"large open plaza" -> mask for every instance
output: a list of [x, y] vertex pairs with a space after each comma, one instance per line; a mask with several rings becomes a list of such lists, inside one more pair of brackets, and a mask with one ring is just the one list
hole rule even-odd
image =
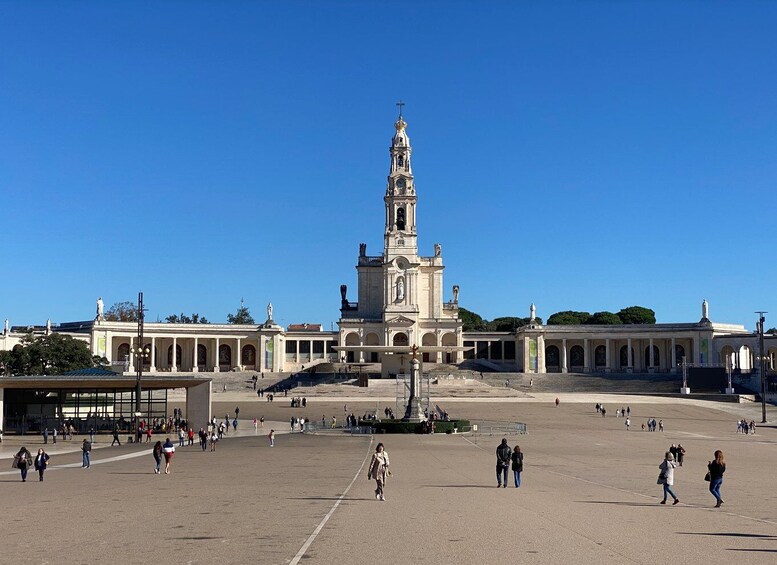
[[[519, 444], [526, 456], [521, 488], [496, 489], [494, 452], [502, 436], [482, 434], [388, 435], [351, 435], [339, 430], [323, 433], [286, 433], [291, 415], [314, 420], [342, 415], [345, 403], [355, 414], [390, 405], [386, 398], [310, 397], [305, 408], [292, 408], [282, 395], [270, 403], [243, 392], [217, 394], [213, 414], [241, 412], [238, 433], [219, 442], [216, 452], [203, 451], [196, 445], [176, 449], [171, 475], [154, 475], [149, 444], [109, 447], [110, 436], [98, 436], [90, 470], [81, 469], [80, 437], [50, 445], [51, 466], [41, 484], [33, 474], [22, 484], [18, 471], [6, 468], [0, 475], [2, 498], [10, 512], [3, 537], [3, 562], [55, 563], [96, 562], [108, 554], [115, 563], [147, 563], [159, 558], [180, 563], [260, 563], [264, 564], [366, 562], [380, 552], [396, 563], [653, 563], [662, 551], [685, 563], [769, 563], [777, 549], [777, 505], [769, 486], [777, 460], [777, 430], [770, 426], [759, 427], [755, 435], [736, 434], [736, 420], [756, 418], [759, 406], [617, 395], [561, 395], [558, 408], [551, 393], [499, 399], [438, 399], [453, 416], [482, 420], [521, 421], [528, 425], [529, 434], [508, 436], [511, 445]], [[676, 470], [675, 490], [681, 501], [677, 506], [660, 506], [661, 488], [655, 481], [664, 453], [674, 442], [687, 450], [684, 466]], [[365, 466], [379, 441], [384, 442], [391, 461], [385, 503], [375, 500]], [[707, 463], [716, 449], [724, 450], [728, 465], [722, 490], [726, 503], [718, 510], [703, 478]], [[641, 431], [640, 424], [650, 418], [664, 420], [665, 432]], [[1, 451], [5, 462], [23, 439], [6, 437]], [[621, 405], [631, 408], [631, 431], [614, 412]], [[31, 452], [41, 445], [41, 437], [24, 437]], [[252, 418], [264, 416], [266, 426], [254, 434]], [[272, 449], [267, 438], [269, 425], [280, 432]], [[608, 414], [604, 419], [593, 409], [596, 402], [606, 403]]]

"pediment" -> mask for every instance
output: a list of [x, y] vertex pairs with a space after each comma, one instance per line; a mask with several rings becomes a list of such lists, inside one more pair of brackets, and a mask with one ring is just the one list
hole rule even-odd
[[409, 326], [415, 324], [416, 321], [401, 315], [396, 317], [388, 320], [385, 323], [390, 325]]

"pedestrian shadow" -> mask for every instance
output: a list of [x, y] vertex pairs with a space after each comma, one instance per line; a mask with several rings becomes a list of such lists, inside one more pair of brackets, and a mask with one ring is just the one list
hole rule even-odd
[[754, 538], [768, 540], [777, 540], [777, 536], [769, 534], [759, 534], [735, 532], [677, 532], [678, 534], [683, 535], [710, 536], [735, 537], [746, 538]]
[[777, 549], [771, 549], [749, 548], [726, 548], [727, 551], [750, 552], [773, 553], [777, 553]]
[[657, 503], [642, 503], [638, 502], [616, 501], [597, 501], [586, 500], [582, 501], [574, 501], [579, 503], [594, 504], [618, 505], [622, 506], [639, 507], [653, 507], [657, 506]]
[[287, 500], [326, 500], [335, 501], [342, 500], [343, 502], [350, 501], [365, 501], [374, 500], [374, 498], [366, 497], [345, 497], [341, 499], [340, 497], [326, 497], [313, 496], [309, 497], [287, 497]]
[[[472, 484], [468, 485], [453, 485], [448, 484], [444, 485], [419, 485], [423, 488], [451, 488], [474, 489], [485, 489], [504, 488], [500, 487], [485, 485], [476, 485]], [[507, 488], [515, 488], [514, 486]]]

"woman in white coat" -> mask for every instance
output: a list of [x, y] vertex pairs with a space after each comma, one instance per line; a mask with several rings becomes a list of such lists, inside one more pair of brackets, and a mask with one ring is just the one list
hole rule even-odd
[[389, 458], [387, 452], [385, 451], [383, 443], [379, 443], [376, 448], [376, 451], [373, 455], [369, 466], [368, 475], [368, 479], [375, 478], [377, 487], [375, 491], [376, 499], [381, 501], [385, 501], [384, 490], [386, 479], [389, 474]]
[[668, 495], [671, 495], [674, 500], [673, 505], [677, 504], [680, 502], [672, 488], [674, 481], [674, 470], [677, 466], [677, 465], [671, 452], [667, 451], [665, 454], [665, 458], [659, 466], [661, 470], [659, 477], [658, 482], [663, 485], [663, 499], [659, 504], [666, 504]]

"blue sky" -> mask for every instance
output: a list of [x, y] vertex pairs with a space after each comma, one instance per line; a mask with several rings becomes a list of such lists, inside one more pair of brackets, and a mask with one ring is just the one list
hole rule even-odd
[[703, 297], [709, 301], [712, 320], [754, 326], [754, 310], [768, 310], [767, 327], [777, 326], [775, 228], [777, 204], [777, 2], [309, 2], [0, 2], [0, 309], [13, 325], [90, 319], [98, 295], [109, 305], [144, 293], [150, 319], [194, 311], [220, 322], [244, 300], [259, 320], [270, 300], [279, 323], [320, 322], [328, 328], [339, 316], [339, 284], [346, 283], [355, 300], [357, 244], [367, 242], [369, 255], [381, 252], [388, 151], [398, 99], [404, 99], [419, 203], [419, 240], [422, 254], [431, 255], [435, 241], [444, 244], [446, 300], [453, 284], [461, 285], [460, 304], [485, 316], [527, 315], [531, 301], [543, 317], [560, 310], [613, 311], [636, 304], [655, 309], [659, 322], [697, 322]]

